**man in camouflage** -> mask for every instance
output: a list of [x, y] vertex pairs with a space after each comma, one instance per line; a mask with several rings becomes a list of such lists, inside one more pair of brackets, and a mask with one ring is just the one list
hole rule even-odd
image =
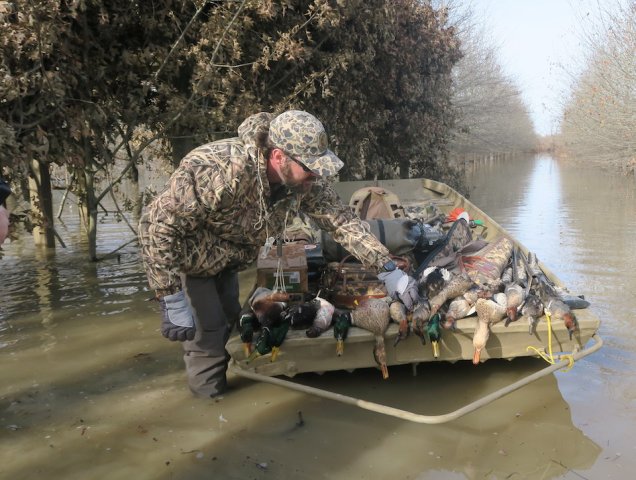
[[327, 135], [320, 121], [307, 112], [292, 110], [275, 117], [268, 113], [258, 113], [247, 118], [238, 128], [238, 137], [205, 144], [188, 153], [172, 175], [166, 189], [154, 199], [140, 220], [139, 233], [142, 257], [151, 288], [155, 290], [162, 310], [162, 334], [167, 338], [181, 341], [185, 352], [184, 357], [190, 389], [199, 396], [213, 397], [225, 391], [228, 356], [225, 350], [230, 328], [240, 312], [237, 270], [254, 261], [265, 240], [282, 232], [295, 213], [302, 211], [367, 266], [384, 272], [387, 287], [392, 294], [397, 282], [404, 274], [395, 268], [388, 251], [340, 199], [327, 180], [342, 168], [343, 162], [327, 148]]

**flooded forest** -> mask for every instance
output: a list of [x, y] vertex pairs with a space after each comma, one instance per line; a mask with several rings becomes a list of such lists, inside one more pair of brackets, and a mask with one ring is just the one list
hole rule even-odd
[[[636, 210], [636, 9], [630, 0], [599, 6], [598, 20], [581, 29], [580, 42], [586, 53], [576, 71], [562, 70], [572, 80], [559, 108], [559, 125], [550, 135], [539, 135], [517, 81], [506, 74], [495, 44], [471, 7], [463, 2], [420, 2], [415, 0], [172, 2], [0, 1], [0, 176], [13, 190], [3, 207], [12, 222], [0, 252], [0, 439], [4, 455], [0, 478], [208, 478], [381, 479], [626, 478], [634, 468], [636, 383], [631, 372], [636, 346], [633, 330]], [[195, 399], [186, 388], [181, 348], [161, 337], [159, 312], [139, 257], [136, 225], [145, 206], [160, 192], [183, 156], [197, 145], [234, 136], [243, 119], [257, 111], [281, 112], [289, 108], [315, 113], [327, 130], [330, 146], [345, 162], [337, 181], [425, 178], [441, 181], [464, 195], [543, 261], [576, 295], [583, 295], [600, 321], [604, 348], [573, 366], [535, 382], [459, 420], [443, 425], [418, 425], [272, 385], [230, 376], [231, 392], [213, 400]], [[415, 411], [444, 413], [544, 368], [540, 358], [524, 357], [510, 361], [494, 359], [476, 368], [469, 362], [435, 362], [420, 368], [418, 377], [405, 365], [393, 367], [390, 380], [382, 383], [375, 368], [299, 375], [299, 383]], [[256, 278], [254, 265], [239, 272], [242, 301]]]

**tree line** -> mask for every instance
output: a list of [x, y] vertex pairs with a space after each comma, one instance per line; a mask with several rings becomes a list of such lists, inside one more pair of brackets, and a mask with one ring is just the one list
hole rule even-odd
[[[131, 2], [127, 0], [17, 0], [0, 2], [0, 172], [25, 193], [38, 240], [51, 248], [56, 235], [51, 192], [51, 164], [68, 170], [69, 188], [77, 198], [91, 261], [98, 258], [96, 244], [99, 212], [106, 197], [112, 200], [120, 213], [149, 197], [123, 198], [117, 188], [124, 178], [136, 179], [139, 166], [165, 161], [174, 167], [182, 156], [198, 144], [234, 135], [239, 122], [254, 112], [299, 108], [313, 112], [327, 127], [331, 146], [346, 162], [340, 180], [426, 176], [463, 189], [463, 171], [448, 161], [451, 151], [461, 155], [479, 143], [494, 149], [527, 149], [533, 134], [528, 115], [513, 84], [500, 75], [496, 61], [482, 62], [468, 40], [465, 18], [454, 16], [453, 5], [414, 0], [295, 0], [177, 1]], [[507, 141], [493, 132], [505, 126], [517, 126], [504, 135]], [[515, 122], [496, 121], [505, 110]], [[521, 144], [511, 145], [514, 138], [525, 138]]]
[[636, 77], [636, 2], [630, 0], [604, 5], [600, 11], [599, 20], [586, 26], [581, 35], [581, 41], [585, 50], [584, 64], [580, 73], [571, 74], [572, 84], [571, 93], [564, 102], [560, 134], [555, 140], [561, 156], [584, 162], [606, 166], [632, 172], [636, 169]]

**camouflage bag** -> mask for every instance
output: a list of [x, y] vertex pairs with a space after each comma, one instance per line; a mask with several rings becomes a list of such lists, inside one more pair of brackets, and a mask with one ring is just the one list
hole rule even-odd
[[363, 187], [352, 194], [349, 204], [360, 218], [364, 220], [377, 219], [389, 219], [406, 217], [405, 211], [401, 204], [399, 197], [394, 193], [380, 187]]
[[426, 268], [435, 266], [445, 268], [451, 272], [458, 273], [462, 270], [459, 260], [461, 255], [476, 252], [485, 247], [489, 243], [483, 240], [473, 240], [471, 230], [467, 221], [463, 219], [455, 221], [442, 241], [438, 242], [437, 246], [420, 262], [417, 270], [415, 276], [419, 280]]

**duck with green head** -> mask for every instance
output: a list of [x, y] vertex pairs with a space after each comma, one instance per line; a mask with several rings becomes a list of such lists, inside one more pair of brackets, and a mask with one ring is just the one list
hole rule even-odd
[[252, 350], [252, 344], [255, 330], [261, 328], [255, 315], [249, 306], [241, 311], [238, 323], [238, 329], [241, 340], [242, 340], [245, 357], [249, 356]]
[[438, 358], [440, 353], [439, 344], [441, 337], [441, 316], [439, 312], [431, 317], [428, 322], [426, 326], [426, 332], [431, 342], [434, 357]]
[[271, 353], [270, 361], [272, 362], [276, 361], [281, 346], [285, 339], [290, 326], [289, 322], [285, 322], [283, 321], [269, 327], [263, 327], [261, 333], [256, 341], [254, 345], [254, 349], [247, 359], [247, 364], [260, 356]]
[[352, 325], [350, 311], [339, 309], [335, 309], [332, 321], [334, 338], [336, 339], [336, 356], [342, 356], [344, 352], [344, 343], [348, 335], [349, 330]]

